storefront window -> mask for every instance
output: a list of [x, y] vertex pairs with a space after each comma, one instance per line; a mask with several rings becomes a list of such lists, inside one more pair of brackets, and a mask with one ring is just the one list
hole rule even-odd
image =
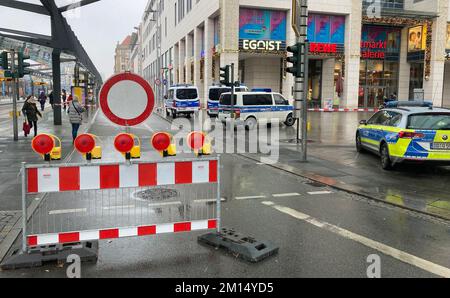
[[321, 108], [322, 88], [322, 67], [323, 65], [322, 60], [309, 60], [309, 81], [308, 79], [309, 86], [308, 91], [309, 89], [308, 99], [310, 108]]

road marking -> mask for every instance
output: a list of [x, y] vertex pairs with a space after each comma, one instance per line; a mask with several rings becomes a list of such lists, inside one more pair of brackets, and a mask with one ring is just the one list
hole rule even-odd
[[267, 197], [265, 196], [244, 196], [242, 197], [237, 197], [234, 199], [239, 200], [247, 200], [260, 199], [264, 199]]
[[276, 205], [272, 202], [264, 202], [264, 205], [269, 206], [283, 213], [317, 227], [328, 231], [347, 239], [351, 240], [378, 251], [386, 255], [431, 273], [446, 278], [450, 278], [450, 269], [402, 251], [352, 232], [339, 227], [317, 219], [293, 209], [287, 207]]
[[87, 209], [85, 208], [81, 208], [83, 209], [75, 209], [57, 210], [51, 211], [50, 210], [49, 215], [61, 215], [66, 214], [79, 213], [83, 213], [87, 212]]
[[131, 209], [137, 207], [134, 205], [124, 205], [122, 206], [115, 206], [103, 207], [104, 210], [112, 210], [127, 209]]
[[320, 195], [331, 194], [334, 192], [328, 191], [317, 191], [315, 192], [308, 192], [309, 195]]
[[151, 133], [152, 133], [156, 132], [146, 123], [143, 123], [143, 126], [147, 128]]
[[[205, 199], [203, 200], [194, 200], [194, 203], [198, 203], [196, 204], [203, 203], [213, 203], [217, 202], [217, 199]], [[221, 202], [225, 202], [226, 200], [227, 199], [221, 198]]]
[[286, 193], [284, 194], [273, 194], [273, 197], [278, 198], [290, 197], [301, 196], [299, 193]]
[[155, 208], [158, 207], [169, 206], [178, 205], [182, 205], [182, 202], [178, 201], [177, 202], [173, 202], [161, 203], [150, 204], [147, 206]]

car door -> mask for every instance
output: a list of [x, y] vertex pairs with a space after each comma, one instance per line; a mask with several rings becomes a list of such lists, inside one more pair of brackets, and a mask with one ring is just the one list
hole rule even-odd
[[382, 116], [382, 112], [377, 112], [371, 119], [367, 121], [367, 125], [365, 125], [360, 129], [360, 133], [361, 141], [362, 145], [371, 149], [377, 150], [376, 142], [377, 136], [376, 138], [377, 131], [376, 133], [377, 128], [378, 118]]
[[273, 110], [274, 106], [274, 102], [272, 94], [268, 93], [264, 94], [259, 94], [258, 97], [258, 103], [260, 111], [258, 117], [260, 118], [259, 121], [263, 119], [269, 122], [272, 118], [276, 118], [274, 113]]
[[273, 111], [273, 117], [280, 120], [280, 121], [284, 121], [286, 120], [288, 115], [292, 112], [292, 109], [290, 109], [289, 101], [279, 94], [274, 94], [273, 96], [275, 105]]

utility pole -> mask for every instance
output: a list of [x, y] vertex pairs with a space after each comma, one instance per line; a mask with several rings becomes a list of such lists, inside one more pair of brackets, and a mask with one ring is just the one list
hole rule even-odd
[[293, 63], [293, 67], [287, 69], [287, 71], [293, 74], [295, 78], [294, 94], [295, 104], [295, 117], [297, 121], [297, 144], [301, 141], [302, 153], [301, 160], [306, 163], [307, 157], [308, 134], [307, 127], [308, 121], [307, 117], [308, 105], [308, 55], [309, 47], [307, 38], [308, 16], [308, 0], [292, 0], [292, 26], [296, 34], [296, 46], [288, 47], [287, 51], [293, 53], [293, 57], [289, 57], [286, 61]]

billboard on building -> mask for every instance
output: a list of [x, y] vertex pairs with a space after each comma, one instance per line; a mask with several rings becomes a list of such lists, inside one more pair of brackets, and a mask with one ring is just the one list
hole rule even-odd
[[424, 26], [415, 26], [417, 27], [410, 28], [408, 34], [408, 50], [409, 52], [422, 51], [426, 49], [426, 27]]
[[398, 60], [400, 56], [401, 34], [401, 28], [396, 27], [392, 27], [371, 25], [364, 25], [362, 30], [361, 49], [361, 55], [363, 59], [379, 59]]
[[308, 41], [318, 43], [339, 44], [345, 44], [345, 16], [324, 15], [318, 14], [310, 14], [308, 22]]
[[264, 10], [245, 8], [241, 8], [240, 11], [239, 38], [249, 40], [263, 40], [286, 41], [287, 19], [287, 15], [285, 11]]

